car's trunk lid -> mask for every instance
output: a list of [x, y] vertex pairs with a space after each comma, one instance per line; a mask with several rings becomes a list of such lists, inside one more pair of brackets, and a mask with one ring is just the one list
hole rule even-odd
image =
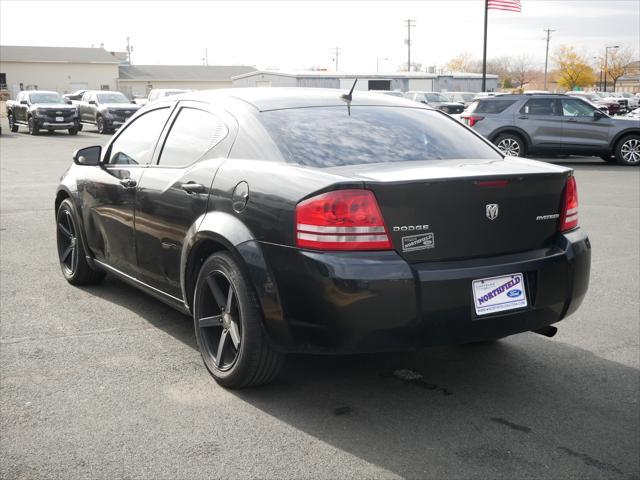
[[339, 167], [331, 170], [362, 180], [366, 188], [374, 192], [381, 210], [395, 250], [409, 262], [418, 262], [491, 256], [546, 247], [551, 244], [556, 236], [561, 198], [569, 169], [521, 159], [509, 159], [502, 161], [452, 161], [408, 162], [346, 167]]

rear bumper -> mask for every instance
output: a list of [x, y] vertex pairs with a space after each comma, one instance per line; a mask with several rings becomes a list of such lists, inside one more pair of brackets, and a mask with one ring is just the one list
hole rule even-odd
[[[290, 352], [345, 353], [411, 349], [492, 339], [540, 328], [558, 322], [578, 308], [588, 288], [590, 267], [590, 244], [586, 235], [579, 229], [560, 236], [551, 248], [490, 258], [459, 261], [409, 264], [395, 252], [319, 253], [274, 245], [249, 242], [239, 249], [241, 256], [261, 250], [266, 265], [256, 266], [256, 262], [248, 261], [249, 271], [263, 307], [267, 333], [276, 348]], [[519, 272], [524, 274], [529, 306], [524, 309], [478, 317], [474, 309], [470, 285], [473, 280]]]

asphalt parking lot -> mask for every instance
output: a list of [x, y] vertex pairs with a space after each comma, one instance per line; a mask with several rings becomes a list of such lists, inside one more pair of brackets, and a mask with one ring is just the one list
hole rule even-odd
[[24, 132], [10, 133], [3, 119], [0, 147], [0, 474], [2, 478], [331, 478], [532, 478], [621, 479], [640, 478], [640, 353], [639, 296], [640, 170], [577, 157], [559, 160], [576, 169], [580, 198], [580, 223], [590, 236], [593, 247], [591, 286], [581, 310], [558, 325], [560, 331], [552, 340], [530, 332], [491, 344], [433, 349], [425, 352], [344, 357], [291, 357], [282, 377], [272, 385], [247, 391], [227, 391], [217, 386], [201, 363], [190, 319], [109, 276], [101, 286], [76, 288], [64, 282], [56, 259], [53, 201], [56, 185], [76, 148], [107, 141], [91, 130], [74, 137], [61, 133], [31, 137]]

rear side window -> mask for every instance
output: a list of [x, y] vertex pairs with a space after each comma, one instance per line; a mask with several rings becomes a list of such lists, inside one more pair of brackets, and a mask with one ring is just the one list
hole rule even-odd
[[514, 99], [491, 99], [489, 100], [479, 100], [470, 106], [467, 113], [476, 113], [497, 114], [503, 112], [517, 101]]
[[453, 159], [493, 159], [498, 160], [502, 158], [493, 148], [454, 120], [442, 114], [430, 110], [415, 108], [364, 106], [354, 106], [349, 109], [345, 106], [290, 109], [262, 112], [259, 118], [288, 162], [320, 168], [347, 165], [409, 161]]
[[562, 115], [559, 111], [557, 99], [553, 98], [540, 98], [538, 99], [531, 99], [526, 102], [524, 106], [520, 109], [520, 113], [524, 114], [535, 115]]
[[172, 125], [164, 144], [158, 163], [163, 166], [187, 166], [200, 159], [203, 155], [226, 137], [228, 130], [225, 124], [216, 116], [208, 112], [192, 108], [183, 107], [179, 112]]

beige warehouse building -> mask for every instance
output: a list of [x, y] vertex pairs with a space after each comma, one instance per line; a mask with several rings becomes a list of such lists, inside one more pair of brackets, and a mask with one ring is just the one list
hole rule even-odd
[[245, 66], [238, 66], [170, 65], [121, 65], [119, 69], [118, 90], [131, 97], [147, 96], [151, 89], [167, 89], [174, 88], [181, 89], [200, 90], [232, 87], [232, 77], [254, 71], [255, 67]]
[[102, 48], [42, 47], [20, 46], [0, 46], [0, 87], [8, 89], [11, 98], [15, 98], [19, 91], [23, 90], [36, 89], [57, 91], [62, 94], [82, 89], [115, 89], [117, 85], [119, 58]]

